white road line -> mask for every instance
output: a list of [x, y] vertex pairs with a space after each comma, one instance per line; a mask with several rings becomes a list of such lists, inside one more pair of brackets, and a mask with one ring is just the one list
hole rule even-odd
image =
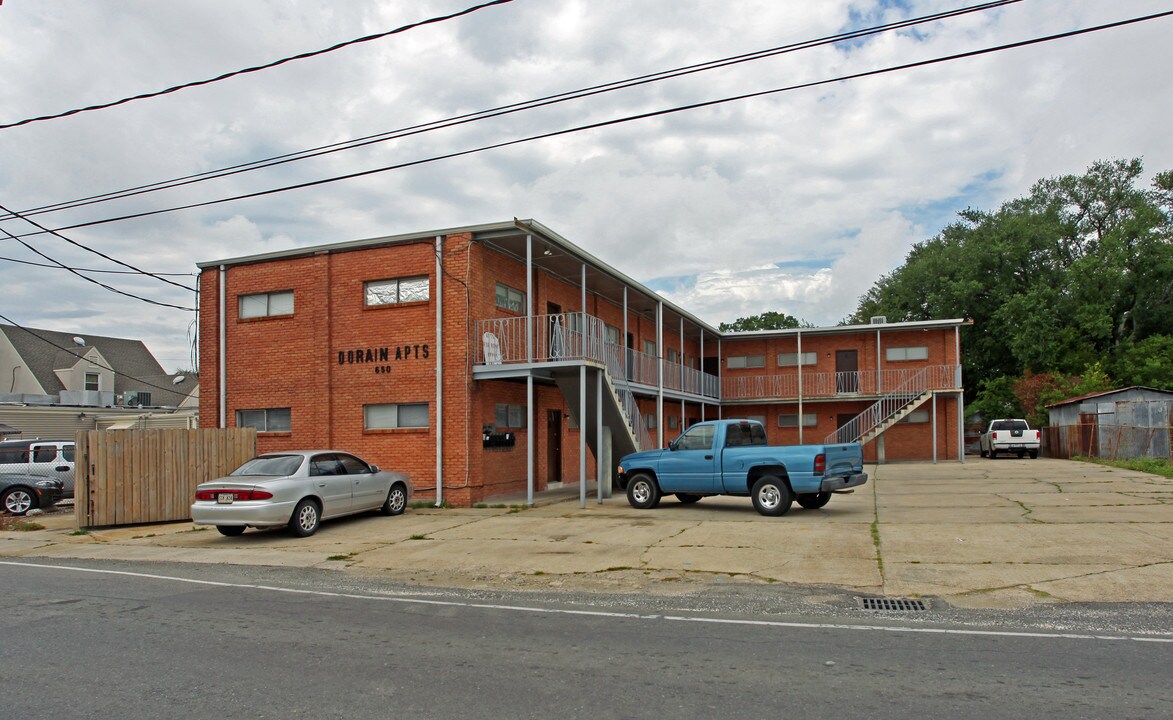
[[289, 588], [254, 584], [225, 582], [136, 572], [21, 562], [0, 561], [0, 565], [142, 578], [216, 587], [247, 589], [294, 594], [372, 601], [506, 611], [622, 619], [635, 619], [783, 628], [908, 633], [972, 636], [1011, 637], [1026, 638], [1173, 643], [1173, 633], [1159, 633], [1152, 636], [1136, 636], [957, 629], [830, 623], [811, 623], [758, 620], [728, 619], [658, 614], [623, 613], [619, 612], [580, 610], [427, 599], [415, 597], [373, 595]]

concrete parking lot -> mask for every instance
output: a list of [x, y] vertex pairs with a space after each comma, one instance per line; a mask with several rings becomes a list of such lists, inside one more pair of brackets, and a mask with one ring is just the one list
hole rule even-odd
[[782, 519], [758, 516], [747, 498], [708, 498], [687, 507], [668, 497], [653, 511], [634, 511], [619, 494], [599, 505], [592, 494], [585, 509], [579, 507], [577, 485], [541, 495], [535, 507], [523, 507], [521, 499], [505, 498], [498, 507], [463, 509], [412, 508], [402, 517], [363, 516], [327, 523], [310, 539], [295, 539], [280, 531], [250, 531], [234, 539], [184, 523], [100, 529], [78, 534], [70, 513], [52, 513], [33, 518], [43, 530], [0, 532], [0, 557], [91, 558], [316, 567], [432, 585], [489, 588], [685, 593], [720, 583], [793, 584], [868, 595], [936, 598], [960, 607], [1014, 607], [1038, 603], [1164, 601], [1173, 600], [1173, 479], [1068, 460], [968, 459], [967, 463], [897, 464], [869, 467], [870, 482], [854, 494], [837, 496], [822, 510], [793, 509]]

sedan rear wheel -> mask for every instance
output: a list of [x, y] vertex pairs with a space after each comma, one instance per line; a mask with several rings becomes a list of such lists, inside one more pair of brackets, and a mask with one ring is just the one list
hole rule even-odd
[[314, 500], [307, 498], [298, 502], [289, 522], [289, 529], [296, 537], [308, 537], [314, 534], [320, 525], [320, 509]]
[[246, 530], [245, 526], [216, 526], [216, 529], [223, 535], [233, 537], [241, 535]]
[[406, 504], [406, 492], [403, 485], [396, 483], [390, 489], [385, 502], [380, 509], [382, 514], [390, 516], [402, 514], [404, 512]]
[[10, 489], [4, 493], [3, 498], [0, 504], [5, 511], [13, 515], [20, 516], [37, 507], [37, 501], [31, 492], [26, 489], [17, 487]]

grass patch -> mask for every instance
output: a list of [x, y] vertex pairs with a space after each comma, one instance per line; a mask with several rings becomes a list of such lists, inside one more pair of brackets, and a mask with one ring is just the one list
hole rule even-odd
[[77, 529], [68, 533], [69, 536], [82, 536], [90, 534], [89, 530], [83, 529]]
[[539, 571], [534, 571], [533, 574], [535, 576], [541, 576], [545, 575], [544, 571], [543, 571], [537, 570]]
[[884, 576], [884, 569], [880, 543], [880, 538], [878, 524], [878, 519], [871, 524], [871, 533], [876, 553], [876, 558], [878, 569], [882, 579]]
[[1080, 456], [1072, 456], [1072, 460], [1083, 462], [1088, 462], [1157, 475], [1173, 479], [1173, 463], [1164, 458], [1151, 458], [1147, 457], [1121, 460], [1113, 460]]
[[10, 531], [35, 531], [44, 529], [46, 527], [36, 522], [16, 518], [14, 519], [9, 518], [3, 528]]
[[408, 506], [414, 509], [451, 509], [453, 506], [446, 501], [442, 501], [438, 506], [434, 501], [428, 501], [415, 501], [409, 504]]
[[412, 540], [429, 540], [430, 538], [423, 534], [414, 534], [407, 539]]
[[332, 555], [327, 558], [328, 561], [346, 561], [351, 559], [353, 554], [338, 554], [336, 555]]

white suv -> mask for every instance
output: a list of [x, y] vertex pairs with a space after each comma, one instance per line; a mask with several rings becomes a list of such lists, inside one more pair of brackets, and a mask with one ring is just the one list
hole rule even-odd
[[63, 497], [70, 498], [74, 497], [75, 471], [75, 442], [60, 440], [20, 439], [0, 441], [0, 474], [16, 474], [57, 479], [63, 483]]

